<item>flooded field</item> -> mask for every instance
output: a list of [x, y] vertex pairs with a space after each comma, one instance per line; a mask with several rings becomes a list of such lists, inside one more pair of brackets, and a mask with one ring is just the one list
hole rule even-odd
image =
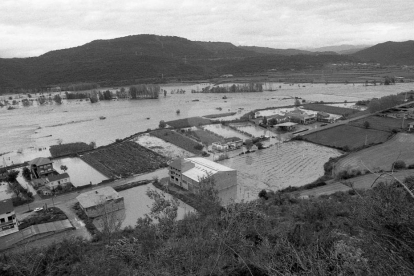
[[60, 173], [64, 173], [64, 171], [60, 169], [60, 165], [64, 165], [68, 168], [66, 172], [69, 174], [72, 184], [76, 187], [82, 186], [90, 184], [97, 184], [104, 180], [108, 179], [108, 178], [90, 166], [79, 158], [65, 158], [61, 159], [57, 159], [53, 160], [53, 165], [54, 169]]
[[265, 129], [254, 125], [250, 123], [238, 123], [236, 124], [230, 124], [231, 126], [236, 128], [241, 131], [249, 134], [253, 136], [254, 137], [260, 137], [263, 135], [269, 135], [269, 132]]
[[[13, 110], [8, 110], [4, 107], [0, 109], [0, 123], [1, 127], [0, 138], [0, 153], [8, 153], [4, 155], [8, 166], [11, 162], [18, 163], [22, 160], [27, 161], [39, 156], [45, 156], [45, 152], [36, 150], [25, 155], [29, 148], [35, 149], [44, 148], [57, 143], [58, 139], [62, 139], [63, 143], [78, 142], [96, 142], [97, 146], [104, 145], [138, 132], [156, 128], [161, 120], [167, 120], [229, 112], [236, 112], [243, 107], [243, 114], [255, 109], [290, 105], [294, 103], [293, 97], [300, 97], [308, 101], [333, 101], [340, 102], [361, 100], [388, 95], [411, 90], [413, 85], [409, 83], [403, 83], [390, 86], [373, 86], [334, 84], [308, 84], [304, 88], [281, 83], [268, 83], [267, 86], [277, 90], [257, 93], [235, 93], [191, 94], [191, 89], [200, 90], [204, 84], [184, 85], [166, 85], [161, 88], [168, 92], [165, 98], [162, 94], [159, 99], [149, 100], [133, 100], [101, 101], [92, 105], [89, 101], [64, 100], [61, 105], [51, 104], [36, 106], [23, 107]], [[186, 89], [186, 94], [170, 94], [175, 89]], [[17, 153], [18, 149], [23, 149], [23, 156]], [[177, 106], [181, 110], [180, 114], [176, 114]], [[99, 116], [105, 116], [106, 120], [100, 120]], [[222, 99], [225, 94], [228, 99]], [[219, 112], [217, 108], [223, 108]]]
[[251, 200], [257, 197], [258, 192], [263, 188], [275, 190], [282, 189], [291, 186], [301, 186], [310, 183], [324, 174], [323, 164], [331, 157], [336, 157], [342, 154], [337, 150], [309, 143], [296, 141], [280, 144], [279, 146], [275, 145], [267, 149], [254, 152], [254, 153], [239, 156], [218, 162], [224, 165], [238, 170], [239, 200]]
[[362, 111], [367, 109], [367, 106], [364, 106], [356, 105], [353, 103], [339, 103], [337, 104], [326, 104], [326, 105], [339, 107], [355, 109]]
[[226, 126], [219, 124], [214, 124], [210, 125], [205, 125], [201, 127], [212, 132], [220, 136], [227, 138], [233, 137], [237, 137], [243, 140], [247, 139], [250, 137]]
[[185, 150], [165, 141], [153, 136], [147, 135], [143, 135], [136, 138], [135, 142], [160, 154], [170, 159], [173, 159], [181, 157], [190, 157], [195, 155]]

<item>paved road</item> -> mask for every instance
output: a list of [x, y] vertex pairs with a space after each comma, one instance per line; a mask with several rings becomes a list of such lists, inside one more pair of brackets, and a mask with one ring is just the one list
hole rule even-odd
[[[28, 205], [24, 205], [16, 207], [15, 210], [16, 216], [18, 220], [21, 220], [33, 213], [28, 211], [30, 205], [31, 210], [38, 207], [42, 207], [46, 204], [49, 206], [54, 206], [59, 208], [65, 213], [72, 224], [76, 229], [75, 231], [70, 231], [70, 236], [76, 236], [85, 238], [90, 239], [91, 237], [84, 224], [76, 215], [74, 211], [72, 210], [72, 206], [77, 202], [76, 197], [81, 193], [100, 188], [109, 186], [114, 187], [133, 182], [141, 180], [151, 180], [155, 177], [161, 178], [168, 177], [168, 168], [163, 168], [150, 173], [143, 174], [130, 177], [125, 179], [115, 180], [115, 181], [100, 185], [91, 187], [91, 188], [83, 190], [80, 192], [74, 192], [57, 196], [53, 198], [36, 200]], [[64, 236], [68, 236], [67, 232]]]

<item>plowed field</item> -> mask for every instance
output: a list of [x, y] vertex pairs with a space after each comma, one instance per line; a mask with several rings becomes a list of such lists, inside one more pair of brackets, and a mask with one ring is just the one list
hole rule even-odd
[[281, 189], [290, 186], [299, 186], [307, 184], [315, 180], [324, 174], [323, 164], [331, 157], [336, 157], [342, 154], [337, 150], [305, 142], [300, 142], [296, 141], [281, 144], [280, 146], [273, 146], [267, 149], [221, 161], [220, 163], [224, 165], [238, 170], [238, 176], [239, 184], [242, 194], [246, 194], [249, 198], [244, 199], [251, 200], [253, 196], [256, 197], [258, 192], [265, 187], [274, 190]]

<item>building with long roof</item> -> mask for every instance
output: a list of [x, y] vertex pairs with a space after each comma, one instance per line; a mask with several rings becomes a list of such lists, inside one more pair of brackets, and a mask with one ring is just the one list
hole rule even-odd
[[237, 196], [237, 170], [225, 166], [204, 158], [198, 157], [191, 158], [179, 158], [170, 163], [169, 168], [170, 183], [172, 183], [192, 192], [199, 193], [200, 183], [204, 178], [210, 177], [214, 179], [215, 187], [217, 190], [221, 199], [226, 198], [226, 200], [231, 198], [235, 200]]
[[12, 194], [8, 192], [8, 184], [4, 182], [0, 182], [0, 237], [19, 231], [18, 228], [16, 217], [13, 204], [12, 198]]

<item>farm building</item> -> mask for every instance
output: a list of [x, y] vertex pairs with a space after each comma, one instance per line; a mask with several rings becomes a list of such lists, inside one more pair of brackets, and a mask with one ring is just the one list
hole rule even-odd
[[296, 125], [298, 124], [296, 123], [290, 122], [286, 122], [284, 123], [283, 123], [275, 125], [275, 127], [278, 127], [282, 130], [286, 131], [290, 131], [294, 130]]
[[237, 137], [229, 137], [224, 139], [225, 143], [228, 145], [230, 149], [240, 148], [243, 144], [243, 140], [241, 138]]
[[291, 123], [292, 122], [293, 122], [301, 124], [310, 124], [316, 122], [316, 118], [317, 119], [315, 114], [309, 114], [299, 109], [296, 109], [292, 111], [285, 114], [290, 118]]
[[414, 131], [414, 122], [410, 122], [408, 125], [408, 130], [409, 132]]
[[329, 123], [333, 123], [335, 122], [335, 118], [333, 117], [329, 114], [325, 112], [318, 112], [316, 116], [317, 117], [317, 121]]
[[117, 193], [112, 187], [105, 187], [100, 189], [89, 191], [91, 192], [86, 192], [80, 195], [76, 198], [80, 204], [81, 209], [82, 208], [89, 218], [93, 218], [97, 217], [113, 212], [124, 209], [125, 207], [124, 202], [124, 198]]
[[169, 168], [170, 182], [192, 192], [199, 193], [200, 183], [204, 178], [209, 177], [213, 178], [219, 195], [225, 193], [227, 189], [235, 192], [232, 198], [235, 199], [237, 190], [232, 188], [237, 187], [237, 170], [230, 168], [204, 158], [197, 157], [193, 158], [183, 158], [177, 159], [170, 163]]

